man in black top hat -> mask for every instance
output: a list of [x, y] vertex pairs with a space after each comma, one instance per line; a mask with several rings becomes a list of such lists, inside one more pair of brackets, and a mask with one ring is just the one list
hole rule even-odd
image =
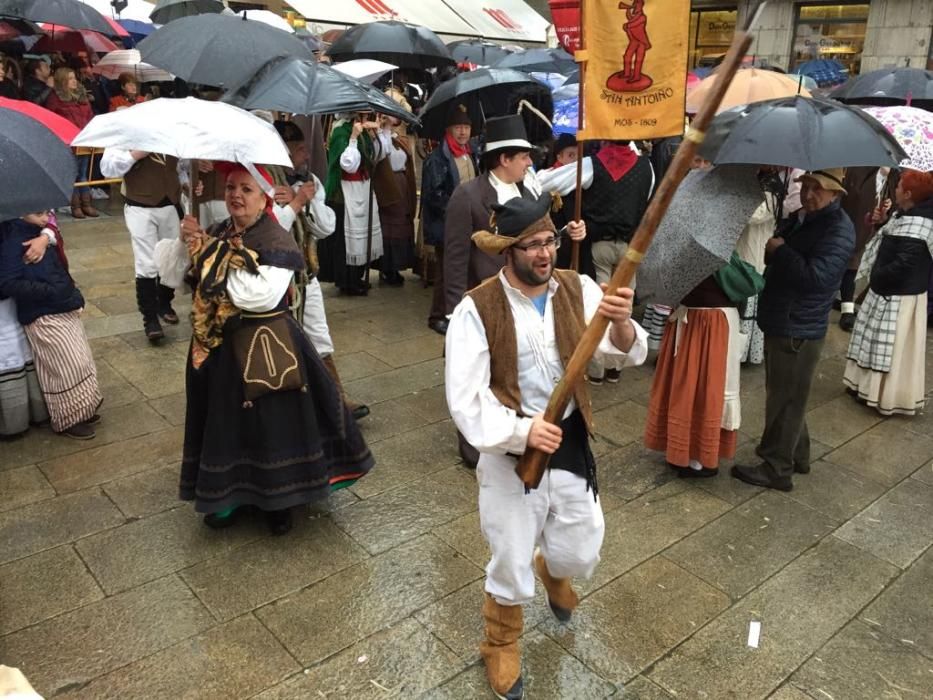
[[445, 304], [444, 265], [444, 231], [447, 208], [450, 198], [457, 186], [473, 179], [478, 174], [478, 163], [471, 140], [472, 122], [466, 105], [459, 103], [451, 107], [444, 138], [423, 163], [421, 190], [421, 219], [425, 244], [434, 246], [435, 258], [434, 292], [427, 326], [443, 335], [447, 327], [447, 310]]
[[[562, 623], [569, 620], [578, 602], [571, 578], [590, 576], [598, 563], [605, 525], [597, 492], [595, 462], [587, 439], [592, 427], [592, 408], [586, 384], [581, 383], [559, 425], [546, 422], [542, 413], [587, 325], [597, 313], [611, 320], [597, 350], [597, 357], [612, 356], [619, 367], [641, 364], [647, 353], [647, 335], [631, 318], [632, 290], [622, 289], [605, 296], [593, 280], [570, 270], [554, 270], [561, 241], [550, 215], [550, 195], [537, 198], [518, 197], [493, 206], [496, 216], [492, 226], [473, 234], [473, 242], [484, 254], [505, 263], [502, 271], [467, 293], [452, 315], [446, 339], [446, 393], [450, 413], [458, 427], [481, 452], [477, 469], [480, 521], [491, 552], [484, 589], [485, 638], [480, 647], [490, 685], [497, 697], [516, 700], [523, 696], [519, 639], [523, 629], [522, 606], [535, 600], [535, 573], [543, 583], [552, 612]], [[538, 488], [527, 492], [515, 471], [517, 457], [530, 447], [550, 454], [550, 464]]]

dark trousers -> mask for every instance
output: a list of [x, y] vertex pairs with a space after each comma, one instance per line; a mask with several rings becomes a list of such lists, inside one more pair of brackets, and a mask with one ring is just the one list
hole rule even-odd
[[795, 464], [805, 467], [810, 465], [810, 441], [806, 420], [806, 412], [812, 381], [825, 339], [809, 340], [765, 335], [766, 402], [765, 427], [756, 453], [780, 476], [792, 476]]
[[429, 314], [428, 321], [442, 320], [446, 318], [446, 308], [444, 278], [443, 272], [444, 268], [444, 247], [441, 245], [434, 245], [435, 268], [433, 284], [434, 285], [431, 308]]

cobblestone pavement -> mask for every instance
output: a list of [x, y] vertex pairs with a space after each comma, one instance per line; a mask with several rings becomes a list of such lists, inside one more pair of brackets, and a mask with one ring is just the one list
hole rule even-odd
[[[339, 365], [350, 395], [373, 406], [362, 427], [378, 461], [373, 474], [314, 510], [302, 510], [291, 535], [273, 540], [259, 521], [211, 532], [175, 494], [184, 416], [183, 369], [189, 328], [183, 321], [159, 348], [145, 342], [135, 307], [129, 239], [119, 217], [65, 225], [69, 259], [88, 302], [86, 318], [105, 399], [97, 440], [77, 443], [40, 428], [0, 447], [0, 662], [22, 667], [41, 692], [54, 698], [490, 698], [477, 652], [486, 547], [479, 531], [474, 475], [460, 465], [443, 394], [442, 338], [425, 327], [430, 292], [411, 280], [402, 289], [376, 288], [368, 298], [326, 297]], [[748, 487], [725, 475], [696, 484], [678, 480], [640, 442], [651, 379], [650, 367], [626, 371], [620, 384], [594, 388], [607, 533], [601, 563], [592, 581], [579, 583], [585, 597], [570, 626], [557, 625], [540, 599], [529, 609], [523, 642], [527, 697], [534, 699], [724, 697], [834, 700], [933, 697], [933, 416], [885, 420], [846, 397], [841, 383], [846, 336], [833, 327], [814, 387], [809, 420], [819, 459], [788, 495]], [[763, 419], [763, 373], [747, 368], [742, 376], [743, 424], [739, 458], [749, 459]], [[751, 620], [762, 622], [760, 648], [746, 645]]]

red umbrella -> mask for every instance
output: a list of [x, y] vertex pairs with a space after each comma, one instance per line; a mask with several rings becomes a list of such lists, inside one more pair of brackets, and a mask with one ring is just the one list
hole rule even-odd
[[43, 24], [42, 27], [46, 33], [32, 48], [33, 51], [43, 53], [59, 52], [68, 53], [84, 52], [91, 53], [105, 53], [122, 48], [116, 44], [103, 34], [87, 29], [76, 30], [65, 26], [49, 24]]
[[69, 145], [81, 130], [72, 123], [59, 115], [28, 101], [0, 98], [0, 110], [11, 110], [22, 114], [42, 124], [62, 140], [65, 144]]

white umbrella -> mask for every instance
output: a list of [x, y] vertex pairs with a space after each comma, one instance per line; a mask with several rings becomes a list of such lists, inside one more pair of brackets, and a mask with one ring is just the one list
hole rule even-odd
[[291, 166], [291, 160], [287, 149], [273, 126], [267, 122], [241, 109], [225, 103], [204, 101], [189, 97], [182, 99], [159, 98], [111, 113], [94, 117], [73, 141], [71, 145], [101, 148], [111, 147], [129, 150], [139, 150], [176, 156], [181, 159], [198, 159], [235, 162], [243, 164], [263, 164]]
[[128, 4], [121, 12], [117, 13], [110, 3], [110, 0], [80, 0], [85, 4], [91, 6], [106, 17], [112, 17], [116, 19], [129, 20], [137, 21], [147, 23], [151, 23], [149, 15], [155, 8], [155, 4], [144, 0], [128, 0]]
[[171, 73], [141, 61], [140, 52], [135, 49], [113, 51], [105, 55], [91, 70], [109, 79], [117, 79], [123, 73], [129, 73], [135, 76], [139, 82], [158, 82], [171, 81], [175, 78]]
[[363, 82], [371, 84], [386, 73], [398, 69], [398, 66], [374, 59], [356, 59], [332, 65], [335, 70]]

